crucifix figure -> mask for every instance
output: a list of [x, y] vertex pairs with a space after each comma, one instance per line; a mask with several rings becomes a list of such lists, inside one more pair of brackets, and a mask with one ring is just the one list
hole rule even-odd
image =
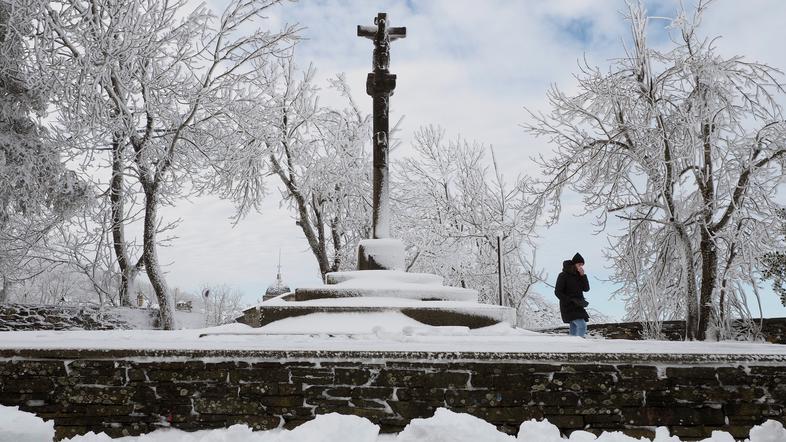
[[372, 239], [389, 238], [390, 232], [388, 161], [389, 143], [389, 98], [393, 93], [396, 82], [396, 75], [389, 72], [390, 52], [390, 43], [397, 39], [406, 37], [406, 27], [388, 27], [387, 13], [379, 13], [374, 21], [376, 26], [357, 26], [357, 35], [373, 40], [374, 46], [372, 67], [373, 71], [367, 75], [366, 89], [368, 94], [373, 98], [373, 148], [372, 203], [373, 207], [372, 218]]

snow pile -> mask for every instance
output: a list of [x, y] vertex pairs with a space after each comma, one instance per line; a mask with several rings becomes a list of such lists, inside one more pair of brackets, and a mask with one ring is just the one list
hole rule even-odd
[[399, 332], [408, 327], [416, 327], [423, 326], [423, 324], [399, 312], [359, 312], [357, 313], [316, 313], [283, 319], [273, 322], [258, 329], [262, 333], [287, 334], [375, 334], [379, 331], [384, 331], [390, 333]]
[[[161, 429], [145, 435], [113, 439], [104, 433], [96, 434], [92, 432], [64, 440], [74, 442], [259, 442], [492, 442], [682, 442], [678, 437], [669, 435], [669, 431], [664, 427], [657, 428], [655, 438], [651, 440], [644, 437], [637, 439], [618, 432], [602, 433], [599, 437], [585, 431], [573, 431], [569, 438], [563, 438], [558, 428], [547, 421], [532, 420], [522, 423], [516, 438], [500, 432], [491, 424], [473, 416], [439, 408], [431, 418], [413, 420], [399, 435], [379, 435], [379, 427], [365, 418], [334, 413], [319, 416], [291, 430], [252, 431], [248, 426], [241, 424], [222, 429], [187, 432], [175, 429]], [[17, 407], [7, 407], [0, 405], [0, 441], [51, 442], [55, 434], [53, 421], [44, 421], [32, 414], [20, 411]], [[752, 428], [747, 442], [786, 442], [786, 430], [781, 422], [771, 420]], [[710, 437], [701, 442], [734, 442], [733, 437], [724, 431], [714, 431]]]
[[346, 441], [361, 442], [376, 442], [379, 431], [379, 427], [365, 418], [335, 413], [324, 415], [319, 415], [313, 420], [307, 422], [288, 432], [281, 435], [277, 442], [342, 442]]
[[413, 419], [398, 436], [394, 441], [399, 442], [420, 442], [424, 441], [433, 442], [514, 442], [515, 438], [498, 431], [495, 426], [479, 418], [464, 413], [456, 413], [440, 407], [435, 413], [433, 417], [425, 419]]
[[519, 430], [517, 441], [522, 442], [553, 442], [562, 440], [559, 429], [545, 420], [540, 422], [532, 420], [522, 423]]
[[[320, 415], [290, 431], [281, 429], [265, 431], [252, 431], [247, 425], [237, 424], [225, 429], [211, 430], [202, 430], [194, 432], [187, 432], [175, 429], [161, 429], [148, 434], [136, 437], [130, 436], [113, 439], [104, 433], [96, 434], [91, 432], [83, 435], [64, 440], [64, 442], [224, 442], [343, 442], [347, 441], [360, 442], [378, 442], [379, 427], [368, 420], [361, 417], [332, 413], [324, 415]], [[32, 442], [40, 439], [17, 439]], [[51, 435], [47, 441], [53, 440]]]
[[0, 441], [28, 441], [32, 442], [43, 441], [52, 441], [55, 435], [54, 426], [54, 421], [45, 421], [30, 413], [20, 411], [18, 407], [9, 407], [0, 405]]
[[762, 424], [763, 425], [753, 427], [750, 432], [750, 442], [781, 442], [786, 441], [786, 430], [780, 422], [773, 420], [769, 420]]

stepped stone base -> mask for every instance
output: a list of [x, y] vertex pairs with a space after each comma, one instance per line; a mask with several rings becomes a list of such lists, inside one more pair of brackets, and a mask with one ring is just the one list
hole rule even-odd
[[[245, 311], [237, 321], [255, 327], [262, 327], [279, 320], [317, 313], [365, 313], [398, 312], [426, 325], [437, 326], [463, 326], [471, 328], [480, 328], [503, 322], [515, 324], [516, 314], [513, 308], [477, 303], [477, 292], [471, 289], [443, 286], [441, 277], [429, 274], [409, 273], [398, 270], [361, 270], [329, 273], [325, 276], [326, 284], [318, 287], [305, 287], [263, 302]], [[379, 245], [381, 251], [395, 249], [396, 240], [367, 240], [375, 246]]]
[[367, 289], [362, 287], [346, 287], [325, 285], [320, 287], [304, 288], [295, 289], [294, 301], [306, 301], [318, 299], [330, 299], [364, 297], [384, 297], [402, 299], [410, 299], [426, 301], [454, 301], [477, 302], [477, 291], [458, 288], [449, 288], [438, 286], [420, 286], [415, 289], [398, 287]]
[[326, 285], [333, 285], [351, 281], [380, 280], [378, 279], [391, 280], [403, 283], [408, 283], [443, 286], [443, 278], [437, 275], [425, 273], [419, 273], [399, 271], [379, 270], [364, 270], [362, 271], [352, 271], [330, 272], [325, 275]]

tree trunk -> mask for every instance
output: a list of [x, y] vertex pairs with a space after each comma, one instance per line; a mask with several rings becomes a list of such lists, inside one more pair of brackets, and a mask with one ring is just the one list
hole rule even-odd
[[8, 296], [10, 292], [10, 287], [11, 285], [8, 278], [4, 275], [1, 275], [3, 281], [2, 282], [2, 287], [0, 287], [0, 304], [5, 304], [7, 301]]
[[677, 232], [681, 247], [679, 247], [686, 273], [686, 295], [687, 299], [686, 312], [686, 340], [694, 340], [698, 338], [699, 322], [699, 311], [697, 303], [698, 299], [696, 285], [696, 273], [693, 264], [693, 252], [690, 240], [682, 225], [678, 224], [674, 226]]
[[[289, 194], [295, 200], [298, 213], [298, 218], [296, 223], [302, 230], [309, 244], [310, 249], [317, 260], [320, 268], [320, 273], [324, 282], [324, 275], [329, 272], [329, 264], [326, 254], [320, 251], [325, 249], [323, 234], [320, 242], [309, 219], [308, 207], [304, 196], [298, 187], [294, 176], [288, 176], [284, 171], [273, 153], [269, 158], [274, 170], [286, 187]], [[289, 159], [288, 146], [283, 142], [284, 150]], [[288, 170], [294, 170], [290, 160], [288, 160]], [[283, 123], [286, 125], [286, 116]]]
[[174, 307], [174, 303], [160, 268], [156, 251], [156, 231], [158, 198], [156, 186], [151, 184], [143, 184], [145, 196], [145, 210], [143, 240], [143, 256], [145, 269], [151, 284], [156, 294], [159, 306], [161, 328], [165, 330], [172, 330], [175, 328]]
[[702, 228], [700, 247], [702, 259], [701, 290], [700, 288], [699, 312], [698, 339], [703, 340], [707, 339], [707, 333], [711, 324], [712, 306], [713, 308], [712, 296], [716, 285], [717, 273], [717, 250], [708, 231], [704, 228]]
[[[324, 281], [326, 273], [331, 272], [330, 262], [328, 258], [325, 229], [322, 213], [322, 204], [318, 201], [316, 197], [312, 195], [311, 202], [311, 208], [314, 215], [314, 226], [313, 226], [317, 233], [317, 240], [318, 248], [315, 254], [316, 254], [319, 263], [322, 280]], [[310, 222], [307, 218], [304, 222]]]
[[120, 134], [114, 132], [112, 144], [112, 173], [110, 193], [113, 245], [120, 272], [119, 300], [121, 306], [131, 306], [129, 290], [135, 272], [130, 267], [124, 233], [124, 217], [123, 166], [123, 140]]
[[[702, 260], [700, 297], [699, 304], [699, 322], [698, 339], [703, 340], [709, 338], [707, 334], [712, 320], [712, 296], [716, 285], [717, 273], [717, 250], [713, 241], [712, 228], [713, 209], [715, 202], [715, 188], [713, 166], [713, 147], [712, 138], [713, 126], [709, 120], [702, 125], [703, 155], [704, 163], [702, 173], [705, 182], [700, 187], [703, 200], [703, 214], [704, 222], [701, 227], [700, 252]], [[697, 88], [702, 89], [702, 101], [707, 102], [708, 88], [702, 86], [697, 77]]]

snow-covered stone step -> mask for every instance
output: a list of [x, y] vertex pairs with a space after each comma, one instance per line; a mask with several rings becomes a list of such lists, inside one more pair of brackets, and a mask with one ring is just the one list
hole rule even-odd
[[411, 273], [402, 271], [386, 270], [363, 270], [357, 271], [332, 272], [325, 275], [325, 283], [329, 285], [345, 283], [349, 281], [372, 280], [387, 284], [392, 282], [418, 284], [425, 284], [442, 286], [443, 282], [443, 278], [438, 275], [423, 273]]
[[442, 305], [440, 301], [413, 303], [409, 304], [371, 305], [363, 306], [318, 304], [314, 301], [310, 303], [264, 303], [245, 311], [242, 317], [237, 320], [253, 327], [261, 327], [279, 320], [316, 313], [360, 313], [399, 312], [421, 323], [432, 326], [464, 326], [472, 329], [490, 326], [502, 322], [514, 323], [515, 319], [515, 310], [508, 307], [469, 303], [447, 302]]
[[436, 285], [405, 283], [392, 283], [387, 286], [380, 285], [378, 280], [366, 281], [361, 279], [346, 282], [339, 284], [299, 288], [295, 290], [294, 301], [304, 301], [327, 298], [343, 298], [366, 297], [377, 298], [381, 297], [409, 299], [427, 301], [452, 301], [477, 302], [478, 294], [475, 290]]

